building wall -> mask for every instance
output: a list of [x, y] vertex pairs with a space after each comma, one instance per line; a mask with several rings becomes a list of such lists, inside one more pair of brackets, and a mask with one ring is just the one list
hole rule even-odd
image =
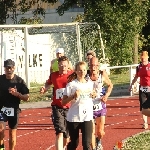
[[[84, 10], [84, 9], [75, 5], [76, 6], [72, 6], [74, 7], [68, 10], [69, 11], [64, 12], [64, 15], [60, 16], [58, 14], [56, 11], [56, 10], [63, 2], [63, 0], [59, 0], [58, 2], [53, 5], [45, 3], [39, 3], [39, 6], [45, 9], [46, 11], [45, 17], [44, 19], [41, 15], [40, 17], [44, 20], [43, 21], [44, 24], [48, 24], [65, 23], [72, 22], [73, 19], [71, 18], [75, 18], [77, 15], [78, 14], [83, 14]], [[32, 9], [24, 14], [21, 14], [18, 10], [17, 13], [16, 22], [20, 22], [19, 21], [22, 17], [29, 18], [33, 17], [32, 11], [33, 12], [37, 7], [37, 5], [36, 5], [32, 7]], [[14, 24], [12, 19], [11, 18], [11, 17], [9, 17], [6, 21], [7, 24]], [[10, 16], [13, 15], [10, 12]], [[19, 0], [17, 0], [18, 3]], [[18, 9], [19, 11], [19, 8]]]

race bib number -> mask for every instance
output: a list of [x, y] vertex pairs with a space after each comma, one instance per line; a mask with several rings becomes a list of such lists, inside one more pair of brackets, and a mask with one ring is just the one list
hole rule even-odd
[[102, 109], [103, 109], [101, 101], [99, 99], [95, 99], [93, 102], [93, 111], [98, 111]]
[[141, 86], [140, 89], [141, 91], [146, 93], [149, 92], [150, 92], [150, 87], [149, 86], [145, 87]]
[[11, 108], [3, 107], [1, 110], [5, 115], [10, 116], [14, 116], [14, 108]]
[[86, 116], [87, 110], [84, 105], [80, 105], [79, 108], [79, 114], [83, 117], [85, 114]]
[[103, 109], [101, 103], [97, 104], [94, 104], [93, 107], [93, 111], [98, 111]]
[[56, 99], [62, 99], [63, 97], [63, 95], [65, 88], [59, 88], [61, 89], [57, 89], [56, 92]]

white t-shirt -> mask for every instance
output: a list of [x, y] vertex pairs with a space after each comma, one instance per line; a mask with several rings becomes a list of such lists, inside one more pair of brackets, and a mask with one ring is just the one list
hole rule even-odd
[[85, 83], [81, 83], [76, 79], [71, 82], [67, 84], [66, 89], [65, 87], [64, 95], [67, 95], [68, 97], [74, 94], [76, 90], [80, 90], [81, 92], [80, 96], [76, 100], [72, 100], [71, 103], [71, 105], [67, 114], [67, 121], [72, 122], [80, 122], [89, 121], [93, 119], [93, 102], [91, 97], [90, 99], [90, 94], [93, 90], [93, 82], [89, 81]]

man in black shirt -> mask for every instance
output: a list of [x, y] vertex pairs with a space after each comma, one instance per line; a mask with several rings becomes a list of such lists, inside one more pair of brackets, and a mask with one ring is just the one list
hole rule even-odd
[[9, 150], [14, 150], [14, 148], [16, 144], [16, 134], [19, 117], [19, 108], [20, 100], [22, 100], [27, 101], [29, 98], [29, 90], [26, 85], [23, 79], [15, 74], [14, 75], [15, 66], [15, 62], [10, 59], [4, 61], [4, 68], [5, 74], [1, 75], [0, 76], [0, 150], [3, 150], [4, 148], [4, 136], [5, 124], [8, 120], [9, 132]]

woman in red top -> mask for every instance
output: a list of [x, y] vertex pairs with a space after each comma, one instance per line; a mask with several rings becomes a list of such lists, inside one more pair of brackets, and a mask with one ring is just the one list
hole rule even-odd
[[147, 51], [143, 51], [141, 54], [141, 62], [139, 66], [137, 66], [136, 70], [136, 74], [129, 88], [130, 91], [132, 89], [132, 85], [136, 82], [139, 77], [140, 79], [140, 88], [139, 93], [140, 107], [140, 111], [142, 111], [144, 123], [143, 126], [143, 128], [147, 129], [148, 128], [147, 117], [148, 116], [150, 116], [150, 109], [149, 111], [150, 105], [150, 64], [148, 60], [149, 56], [148, 57], [148, 53]]

